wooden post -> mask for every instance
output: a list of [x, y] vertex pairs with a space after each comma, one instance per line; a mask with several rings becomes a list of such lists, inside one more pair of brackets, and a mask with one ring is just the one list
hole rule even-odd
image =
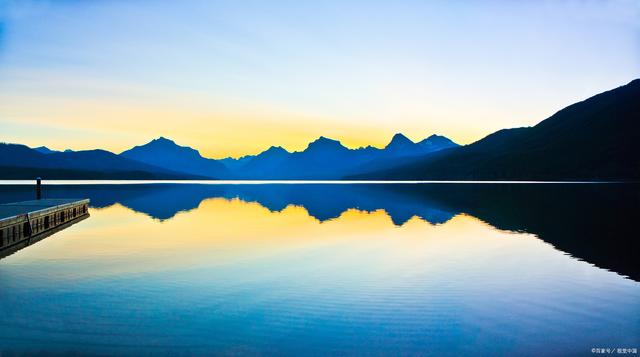
[[39, 177], [37, 177], [36, 182], [36, 199], [39, 200], [40, 200], [42, 195], [41, 194], [41, 178]]

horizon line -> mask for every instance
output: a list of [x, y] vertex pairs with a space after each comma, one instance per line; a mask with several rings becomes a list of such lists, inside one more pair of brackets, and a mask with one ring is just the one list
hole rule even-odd
[[[41, 184], [60, 185], [101, 185], [152, 184], [192, 184], [215, 185], [260, 185], [279, 184], [284, 185], [307, 184], [415, 184], [619, 184], [638, 183], [634, 181], [560, 181], [514, 180], [406, 180], [103, 180], [99, 179], [95, 180], [91, 180], [83, 179], [79, 180], [57, 179], [48, 180], [43, 179]], [[35, 179], [21, 179], [17, 180], [0, 180], [0, 186], [21, 185], [34, 185]]]

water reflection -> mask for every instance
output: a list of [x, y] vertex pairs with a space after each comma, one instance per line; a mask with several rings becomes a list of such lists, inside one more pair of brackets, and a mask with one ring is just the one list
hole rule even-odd
[[[589, 354], [593, 346], [638, 346], [640, 284], [561, 253], [549, 243], [597, 265], [637, 277], [624, 249], [632, 249], [633, 232], [638, 198], [633, 186], [415, 185], [133, 185], [46, 187], [48, 197], [89, 197], [92, 201], [91, 218], [0, 261], [0, 354], [40, 354], [175, 355], [262, 354], [295, 355], [559, 355]], [[0, 188], [2, 200], [20, 200], [31, 194], [31, 187]]]
[[[162, 221], [172, 219], [178, 212], [194, 210], [207, 198], [239, 199], [245, 202], [255, 202], [273, 212], [278, 212], [292, 205], [304, 208], [308, 215], [322, 222], [337, 218], [350, 209], [368, 212], [384, 210], [395, 225], [401, 226], [415, 216], [433, 224], [442, 224], [460, 214], [469, 214], [501, 230], [532, 233], [561, 250], [603, 268], [640, 280], [640, 266], [636, 263], [640, 244], [636, 238], [640, 219], [640, 186], [635, 184], [411, 184], [393, 185], [386, 184], [354, 185], [308, 184], [228, 185], [173, 184], [140, 185], [46, 186], [45, 197], [89, 197], [94, 208], [99, 208], [119, 204]], [[0, 186], [0, 203], [26, 199], [32, 197], [32, 188], [27, 186]]]

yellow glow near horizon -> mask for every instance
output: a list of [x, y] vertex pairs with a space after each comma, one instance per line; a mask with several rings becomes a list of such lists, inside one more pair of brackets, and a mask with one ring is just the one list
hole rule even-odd
[[[286, 4], [221, 2], [104, 2], [10, 1], [0, 16], [0, 140], [55, 149], [106, 149], [117, 153], [163, 135], [200, 151], [205, 157], [218, 158], [256, 154], [275, 144], [296, 152], [321, 135], [336, 139], [349, 147], [384, 146], [398, 131], [417, 141], [433, 134], [443, 135], [460, 144], [469, 144], [499, 129], [533, 125], [570, 104], [629, 82], [638, 75], [636, 4], [628, 2], [552, 4], [532, 2], [502, 3], [417, 2], [410, 7], [393, 1], [370, 4], [335, 2], [320, 3], [300, 2]], [[387, 26], [381, 27], [376, 19], [384, 19]]]
[[[211, 158], [237, 157], [259, 153], [273, 146], [281, 146], [290, 151], [302, 151], [312, 141], [321, 136], [337, 139], [351, 149], [370, 145], [381, 148], [387, 144], [395, 133], [401, 132], [414, 141], [422, 140], [432, 134], [444, 135], [461, 144], [470, 143], [491, 132], [492, 128], [460, 128], [454, 133], [423, 129], [425, 125], [412, 121], [396, 126], [394, 122], [374, 121], [370, 123], [343, 121], [300, 114], [258, 106], [231, 107], [220, 105], [217, 111], [213, 108], [187, 109], [189, 101], [155, 106], [151, 105], [88, 99], [80, 101], [64, 98], [29, 98], [5, 95], [0, 98], [5, 105], [0, 109], [0, 113], [5, 113], [3, 121], [8, 129], [3, 132], [2, 141], [24, 144], [33, 147], [43, 145], [55, 150], [78, 150], [103, 149], [118, 153], [161, 136], [173, 139], [178, 145], [194, 147], [204, 156]], [[47, 108], [44, 116], [42, 108]]]
[[[399, 227], [394, 225], [389, 215], [383, 210], [368, 212], [350, 208], [335, 219], [321, 222], [310, 216], [304, 207], [291, 205], [278, 212], [273, 212], [257, 203], [235, 199], [213, 198], [203, 201], [193, 210], [178, 213], [168, 220], [160, 221], [117, 204], [104, 208], [90, 210], [91, 217], [23, 251], [16, 259], [23, 261], [53, 257], [58, 260], [74, 261], [91, 260], [93, 269], [67, 272], [76, 278], [85, 274], [116, 275], [126, 272], [160, 271], [180, 267], [195, 268], [206, 265], [225, 265], [325, 249], [333, 249], [335, 259], [347, 259], [352, 254], [366, 260], [359, 250], [384, 251], [384, 261], [402, 261], [409, 256], [430, 256], [427, 262], [447, 256], [476, 255], [481, 250], [488, 252], [504, 246], [523, 246], [522, 240], [506, 239], [515, 235], [529, 240], [525, 245], [538, 249], [548, 245], [529, 234], [500, 231], [472, 216], [461, 214], [440, 225], [434, 225], [415, 217]], [[343, 247], [335, 251], [336, 246]]]

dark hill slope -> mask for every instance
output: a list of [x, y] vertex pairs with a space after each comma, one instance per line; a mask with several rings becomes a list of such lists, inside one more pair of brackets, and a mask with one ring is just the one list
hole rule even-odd
[[432, 179], [457, 180], [640, 180], [640, 161], [638, 156], [640, 147], [640, 78], [626, 85], [597, 95], [563, 109], [533, 127], [500, 130], [470, 145], [444, 150], [406, 164], [351, 177], [362, 179]]

